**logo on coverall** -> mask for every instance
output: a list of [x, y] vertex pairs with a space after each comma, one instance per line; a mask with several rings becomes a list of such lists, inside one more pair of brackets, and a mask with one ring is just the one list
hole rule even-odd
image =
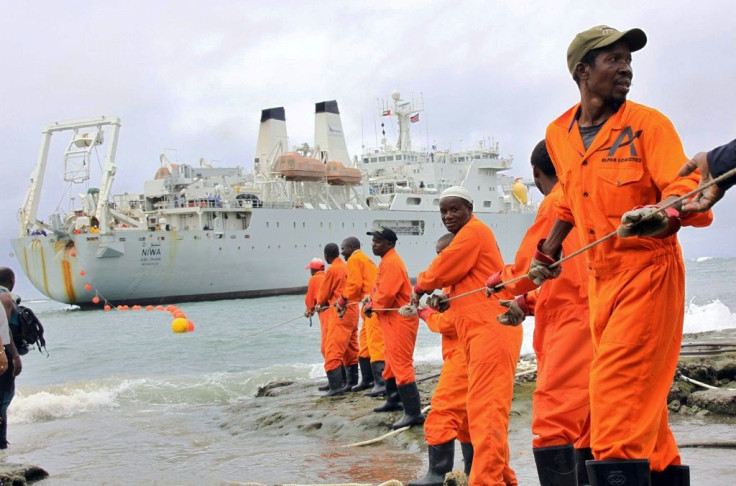
[[613, 471], [609, 473], [607, 479], [607, 484], [610, 486], [623, 486], [627, 484], [626, 476], [620, 471]]
[[[635, 140], [641, 136], [642, 130], [634, 132], [630, 126], [626, 126], [611, 147], [604, 147], [597, 150], [598, 151], [608, 151], [607, 156], [601, 160], [603, 163], [610, 162], [636, 162], [641, 163], [641, 159], [638, 155], [634, 142]], [[629, 152], [629, 157], [616, 157], [616, 153], [620, 148], [624, 148], [628, 146]]]

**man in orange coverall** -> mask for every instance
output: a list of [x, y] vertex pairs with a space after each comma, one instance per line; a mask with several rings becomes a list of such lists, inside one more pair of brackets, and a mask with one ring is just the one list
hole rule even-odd
[[[311, 318], [317, 310], [317, 294], [319, 289], [324, 281], [325, 275], [324, 271], [325, 265], [324, 261], [319, 258], [313, 258], [305, 268], [310, 270], [310, 278], [307, 291], [305, 298], [305, 317]], [[327, 316], [324, 312], [318, 312], [318, 316], [320, 324], [320, 330], [321, 334], [320, 339], [320, 351], [323, 357], [325, 356], [325, 344], [327, 333], [327, 325], [328, 321]], [[329, 390], [329, 385], [317, 387], [321, 391], [325, 391]]]
[[[533, 440], [533, 452], [541, 485], [570, 486], [589, 484], [584, 461], [593, 458], [590, 449], [588, 384], [593, 351], [588, 306], [587, 276], [583, 257], [569, 260], [560, 278], [546, 283], [539, 289], [531, 280], [525, 279], [502, 287], [517, 296], [515, 301], [501, 302], [513, 308], [502, 319], [511, 325], [519, 325], [526, 315], [535, 315], [534, 346], [537, 357], [537, 385], [533, 395], [532, 431], [536, 436]], [[548, 234], [555, 220], [556, 203], [564, 197], [543, 139], [534, 148], [531, 159], [534, 180], [537, 187], [545, 196], [540, 206], [534, 223], [527, 232], [516, 254], [515, 261], [490, 277], [486, 284], [489, 293], [496, 292], [498, 283], [510, 281], [528, 271], [531, 256], [539, 240]], [[575, 231], [567, 236], [562, 245], [564, 255], [569, 255], [582, 247], [579, 235]]]
[[347, 279], [347, 265], [339, 256], [339, 249], [335, 243], [325, 244], [324, 253], [325, 259], [330, 265], [326, 273], [324, 281], [317, 295], [317, 301], [320, 306], [329, 307], [326, 311], [328, 322], [325, 349], [325, 368], [328, 378], [329, 390], [324, 396], [328, 397], [345, 393], [358, 383], [358, 347], [357, 340], [358, 310], [357, 306], [350, 306], [341, 319], [338, 315], [336, 310], [330, 303], [335, 302], [342, 294]]
[[[517, 484], [515, 474], [509, 466], [508, 427], [515, 374], [522, 338], [522, 328], [502, 325], [494, 317], [505, 310], [499, 303], [499, 296], [510, 299], [512, 295], [503, 290], [489, 299], [477, 292], [452, 301], [452, 308], [456, 329], [466, 357], [468, 377], [467, 410], [471, 437], [475, 452], [469, 481], [470, 485], [495, 486]], [[483, 287], [489, 275], [503, 268], [503, 261], [494, 235], [490, 228], [473, 215], [472, 197], [466, 189], [456, 186], [442, 192], [439, 203], [442, 221], [448, 231], [456, 235], [451, 244], [437, 256], [426, 270], [418, 275], [412, 298], [415, 303], [422, 294], [449, 286], [451, 295], [455, 296]]]
[[706, 227], [712, 220], [712, 213], [680, 213], [677, 208], [658, 209], [698, 185], [699, 172], [678, 179], [678, 169], [688, 160], [672, 123], [658, 111], [626, 100], [632, 78], [631, 53], [645, 46], [646, 36], [639, 28], [622, 32], [600, 25], [577, 35], [568, 49], [568, 67], [580, 91], [581, 101], [549, 125], [546, 136], [547, 146], [564, 193], [564, 200], [557, 204], [557, 219], [545, 240], [540, 241], [529, 270], [530, 278], [538, 284], [559, 274], [561, 269], [549, 267], [559, 256], [562, 242], [575, 225], [586, 245], [616, 230], [619, 237], [606, 239], [586, 252], [590, 278], [589, 299], [594, 352], [590, 380], [591, 414], [591, 447], [596, 460], [587, 462], [591, 485], [689, 485], [689, 467], [681, 465], [680, 454], [669, 426], [666, 403], [680, 351], [684, 313], [684, 266], [676, 234], [681, 224]]
[[374, 255], [381, 257], [374, 286], [370, 298], [363, 309], [366, 315], [370, 318], [375, 311], [383, 333], [385, 346], [385, 369], [383, 373], [386, 389], [386, 402], [381, 406], [375, 408], [373, 412], [386, 412], [404, 409], [404, 415], [391, 426], [396, 429], [424, 422], [419, 394], [415, 379], [413, 356], [418, 328], [419, 319], [416, 315], [404, 317], [396, 310], [379, 310], [383, 309], [397, 309], [408, 304], [411, 292], [411, 284], [404, 264], [395, 249], [397, 237], [393, 230], [382, 227], [366, 234], [373, 236], [372, 249]]
[[[382, 374], [385, 367], [383, 334], [376, 316], [369, 318], [361, 311], [362, 324], [359, 335], [359, 362], [361, 374], [361, 382], [351, 389], [355, 392], [373, 388], [366, 396], [379, 396], [385, 394], [385, 384]], [[335, 304], [339, 317], [345, 313], [349, 302], [355, 307], [366, 297], [370, 295], [376, 278], [377, 266], [360, 248], [360, 241], [355, 237], [348, 237], [341, 244], [341, 252], [347, 263], [347, 282], [341, 296]]]
[[[465, 464], [464, 468], [466, 475], [470, 475], [473, 457], [473, 448], [469, 432], [466, 401], [468, 381], [466, 359], [456, 333], [452, 307], [442, 313], [429, 306], [418, 308], [418, 314], [431, 330], [442, 335], [442, 350], [443, 362], [440, 378], [431, 400], [431, 409], [424, 424], [425, 438], [428, 445], [429, 467], [427, 474], [423, 478], [409, 482], [406, 486], [443, 486], [446, 474], [453, 470], [455, 438], [460, 441]], [[454, 236], [451, 232], [441, 237], [436, 244], [437, 255], [450, 244]]]

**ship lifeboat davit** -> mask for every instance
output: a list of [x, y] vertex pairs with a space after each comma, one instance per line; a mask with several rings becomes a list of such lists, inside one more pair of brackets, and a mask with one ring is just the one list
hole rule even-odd
[[317, 159], [306, 157], [294, 152], [289, 152], [281, 155], [277, 158], [274, 167], [274, 171], [283, 175], [284, 178], [289, 181], [317, 181], [324, 180], [325, 174], [325, 165]]
[[342, 163], [335, 161], [331, 161], [326, 164], [326, 177], [329, 184], [342, 186], [347, 185], [355, 185], [360, 184], [362, 176], [360, 169], [345, 167]]
[[528, 200], [528, 190], [525, 184], [523, 183], [521, 178], [517, 178], [514, 182], [512, 189], [513, 194], [516, 199], [522, 204], [527, 204]]

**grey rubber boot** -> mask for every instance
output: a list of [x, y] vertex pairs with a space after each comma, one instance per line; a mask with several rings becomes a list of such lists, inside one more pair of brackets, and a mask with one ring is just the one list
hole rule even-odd
[[460, 442], [463, 457], [464, 461], [464, 469], [465, 475], [469, 478], [472, 467], [474, 453], [474, 449], [472, 443]]
[[587, 461], [586, 464], [591, 486], [651, 486], [650, 477], [649, 463], [648, 459], [631, 459], [629, 460], [599, 460]]
[[359, 363], [361, 378], [360, 382], [356, 385], [352, 387], [352, 392], [357, 392], [370, 389], [374, 386], [374, 381], [370, 358], [363, 358], [359, 358]]
[[689, 466], [683, 465], [677, 466], [669, 466], [660, 472], [651, 471], [650, 476], [651, 486], [690, 486], [690, 471]]
[[383, 377], [383, 372], [385, 368], [385, 361], [374, 361], [376, 362], [371, 362], [371, 366], [374, 380], [374, 384], [373, 389], [363, 395], [373, 397], [385, 395], [386, 393], [386, 383]]
[[393, 424], [392, 429], [398, 429], [407, 426], [424, 424], [425, 418], [421, 411], [421, 405], [419, 392], [415, 381], [404, 385], [398, 386], [398, 390], [404, 410], [404, 415], [398, 421]]
[[429, 463], [429, 468], [428, 472], [423, 478], [409, 482], [406, 486], [443, 486], [446, 474], [452, 471], [454, 459], [454, 439], [450, 441], [442, 444], [428, 446]]
[[589, 486], [590, 484], [586, 467], [586, 461], [590, 460], [594, 460], [591, 448], [584, 448], [578, 449], [577, 447], [574, 451], [575, 455], [576, 469], [577, 470], [578, 486]]
[[321, 396], [325, 397], [330, 397], [343, 394], [344, 391], [343, 368], [342, 366], [329, 371], [328, 370], [327, 374], [329, 385], [329, 391], [325, 394]]
[[382, 406], [374, 408], [373, 412], [386, 412], [403, 410], [402, 402], [396, 384], [395, 378], [390, 378], [385, 381], [386, 387], [386, 400]]
[[533, 448], [534, 457], [538, 473], [539, 481], [541, 486], [577, 486], [577, 474], [573, 444], [564, 444], [566, 445]]

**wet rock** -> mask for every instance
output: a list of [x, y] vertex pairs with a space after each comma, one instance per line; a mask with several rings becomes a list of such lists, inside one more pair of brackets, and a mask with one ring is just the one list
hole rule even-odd
[[24, 486], [44, 479], [49, 476], [48, 472], [37, 466], [20, 464], [5, 463], [0, 466], [0, 485], [6, 486]]
[[294, 383], [293, 381], [285, 380], [283, 381], [278, 381], [269, 383], [266, 385], [258, 388], [256, 395], [256, 397], [267, 397], [278, 396], [279, 393], [275, 391], [276, 389], [290, 386]]
[[678, 412], [682, 406], [680, 401], [676, 399], [675, 399], [671, 401], [670, 401], [668, 405], [669, 410], [674, 412]]
[[690, 395], [687, 404], [707, 410], [711, 412], [732, 415], [736, 415], [736, 390], [711, 390], [699, 391]]
[[456, 470], [446, 474], [444, 484], [443, 486], [468, 486], [468, 479], [464, 472], [460, 470]]

